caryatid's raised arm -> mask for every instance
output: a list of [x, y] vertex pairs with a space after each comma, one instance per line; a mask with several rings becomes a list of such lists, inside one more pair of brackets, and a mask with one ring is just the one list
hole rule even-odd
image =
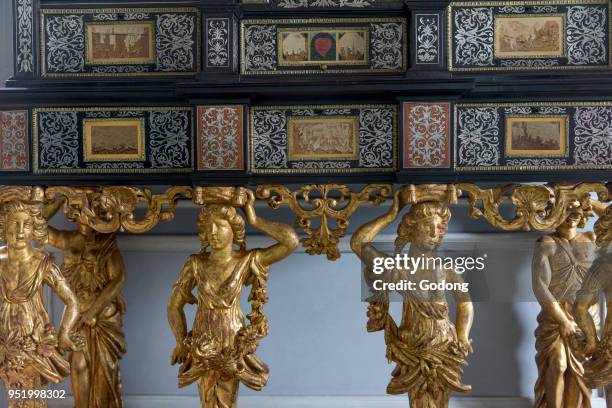
[[265, 267], [275, 263], [287, 257], [296, 249], [299, 244], [299, 239], [294, 229], [290, 226], [283, 223], [271, 221], [257, 216], [254, 208], [255, 196], [251, 190], [246, 190], [248, 198], [243, 208], [249, 223], [254, 227], [273, 238], [277, 243], [267, 248], [259, 250], [259, 262]]
[[401, 208], [400, 199], [401, 189], [395, 192], [392, 205], [388, 212], [363, 225], [357, 229], [353, 235], [350, 242], [352, 251], [364, 262], [370, 261], [366, 255], [362, 253], [363, 246], [372, 242], [378, 234], [379, 234], [396, 220]]

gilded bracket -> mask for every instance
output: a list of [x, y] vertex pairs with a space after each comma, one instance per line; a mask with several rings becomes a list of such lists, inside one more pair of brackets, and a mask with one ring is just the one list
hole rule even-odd
[[[66, 201], [64, 208], [67, 218], [88, 225], [100, 233], [110, 233], [118, 231], [128, 231], [134, 233], [143, 233], [149, 231], [160, 221], [171, 221], [174, 217], [174, 211], [177, 201], [182, 197], [191, 198], [193, 189], [186, 186], [178, 186], [172, 187], [160, 194], [153, 194], [149, 189], [123, 186], [114, 186], [110, 187], [88, 188], [60, 187], [51, 187], [46, 190], [46, 198], [52, 200], [63, 197]], [[136, 219], [134, 214], [138, 206], [144, 204], [146, 211], [142, 218]]]
[[[349, 223], [349, 217], [363, 204], [381, 205], [393, 192], [392, 185], [380, 184], [372, 184], [365, 187], [359, 192], [353, 192], [347, 186], [339, 184], [309, 184], [292, 191], [282, 185], [262, 185], [257, 187], [256, 196], [267, 201], [270, 207], [277, 209], [283, 204], [287, 204], [296, 215], [295, 227], [303, 230], [309, 236], [301, 240], [308, 254], [313, 255], [325, 254], [330, 261], [340, 258], [339, 239], [345, 236]], [[312, 219], [320, 218], [320, 223], [318, 227], [312, 227]], [[329, 226], [329, 218], [335, 222], [335, 228]]]
[[[542, 231], [554, 229], [566, 219], [569, 205], [572, 201], [579, 201], [582, 208], [588, 212], [592, 211], [590, 193], [597, 193], [599, 201], [608, 201], [610, 197], [608, 187], [602, 183], [557, 184], [537, 185], [508, 185], [487, 189], [483, 189], [473, 184], [462, 183], [456, 186], [460, 189], [467, 192], [470, 205], [469, 217], [476, 218], [484, 217], [492, 226], [505, 231], [532, 230]], [[505, 203], [511, 203], [515, 209], [514, 219], [507, 219], [501, 214], [500, 207]]]

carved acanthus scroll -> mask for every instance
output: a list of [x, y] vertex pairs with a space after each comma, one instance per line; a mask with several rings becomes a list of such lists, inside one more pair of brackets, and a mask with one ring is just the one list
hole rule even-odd
[[[153, 194], [149, 189], [143, 188], [120, 186], [85, 188], [63, 187], [51, 187], [46, 190], [46, 197], [51, 200], [60, 197], [65, 197], [66, 203], [64, 210], [69, 219], [89, 226], [100, 233], [110, 233], [118, 231], [126, 231], [134, 233], [143, 233], [150, 230], [160, 221], [169, 221], [173, 219], [176, 203], [181, 198], [191, 198], [193, 189], [189, 187], [174, 186], [160, 194]], [[145, 214], [140, 218], [136, 218], [135, 214], [140, 206], [144, 206]]]
[[[591, 193], [596, 193], [600, 201], [607, 201], [609, 197], [608, 188], [604, 183], [582, 183], [573, 185], [561, 184], [537, 185], [512, 185], [483, 189], [473, 184], [457, 184], [458, 188], [468, 193], [468, 200], [471, 206], [469, 215], [473, 218], [483, 217], [494, 227], [505, 231], [526, 230], [536, 230], [541, 231], [554, 229], [566, 219], [570, 202], [578, 200], [585, 210], [591, 211]], [[505, 204], [511, 204], [515, 209], [513, 218], [509, 219], [503, 216], [501, 208]]]
[[[296, 215], [295, 226], [303, 230], [309, 236], [301, 240], [308, 254], [313, 255], [325, 254], [329, 260], [335, 260], [340, 257], [339, 242], [340, 238], [344, 237], [349, 224], [349, 218], [362, 204], [380, 205], [390, 196], [393, 190], [391, 185], [377, 184], [372, 184], [365, 187], [359, 192], [353, 192], [347, 186], [338, 184], [310, 184], [292, 191], [286, 187], [278, 185], [262, 185], [257, 187], [257, 198], [266, 199], [272, 208], [278, 208], [283, 204], [287, 204]], [[319, 226], [312, 226], [313, 219], [319, 219]], [[329, 223], [330, 218], [335, 223], [335, 227], [331, 227]]]

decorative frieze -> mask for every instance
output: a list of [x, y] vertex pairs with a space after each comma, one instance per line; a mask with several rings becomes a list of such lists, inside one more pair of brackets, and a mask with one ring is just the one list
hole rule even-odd
[[190, 172], [193, 168], [192, 152], [193, 132], [191, 108], [173, 108], [157, 107], [153, 108], [132, 107], [128, 108], [60, 108], [34, 109], [33, 117], [34, 173], [143, 173]]
[[200, 19], [198, 10], [189, 8], [167, 9], [85, 9], [77, 10], [65, 9], [59, 10], [45, 9], [41, 10], [41, 75], [49, 77], [156, 75], [177, 75], [194, 74], [200, 70]]
[[556, 2], [546, 2], [518, 1], [502, 3], [486, 2], [453, 3], [449, 6], [448, 55], [450, 69], [457, 71], [530, 70], [594, 68], [608, 67], [610, 63], [610, 3], [604, 0], [562, 1]]
[[251, 108], [250, 115], [250, 168], [253, 173], [307, 173], [348, 173], [371, 172], [394, 172], [397, 166], [397, 109], [395, 105], [305, 105], [303, 106], [263, 106]]
[[547, 171], [561, 169], [612, 169], [612, 102], [551, 102], [547, 103], [470, 104], [458, 104], [455, 108], [455, 167], [457, 171], [481, 171], [514, 170]]
[[286, 74], [318, 74], [352, 72], [376, 73], [406, 71], [406, 23], [404, 19], [384, 18], [359, 19], [305, 19], [285, 20], [279, 19], [257, 20], [244, 20], [241, 24], [241, 71], [243, 75]]
[[197, 108], [198, 122], [198, 170], [202, 171], [215, 170], [244, 170], [244, 109], [242, 105], [213, 105], [209, 106], [201, 106]]

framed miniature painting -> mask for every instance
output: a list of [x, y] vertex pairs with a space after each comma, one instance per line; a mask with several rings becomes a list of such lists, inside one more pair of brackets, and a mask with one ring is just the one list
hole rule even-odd
[[84, 155], [84, 162], [99, 161], [135, 161], [144, 160], [145, 156], [144, 147], [144, 119], [83, 119]]
[[563, 15], [506, 15], [495, 18], [495, 56], [499, 58], [527, 58], [550, 57], [562, 57], [565, 53], [565, 19]]
[[536, 115], [532, 116], [506, 116], [506, 156], [511, 157], [563, 157], [567, 155], [568, 140], [567, 125], [568, 117], [564, 115], [558, 116]]
[[88, 24], [86, 29], [87, 39], [87, 64], [150, 64], [155, 63], [154, 30], [154, 21], [147, 22], [125, 23], [121, 22], [109, 23], [98, 23]]
[[288, 122], [288, 154], [289, 160], [332, 160], [336, 159], [355, 160], [359, 159], [359, 118], [355, 116], [326, 118], [316, 117], [290, 117]]

